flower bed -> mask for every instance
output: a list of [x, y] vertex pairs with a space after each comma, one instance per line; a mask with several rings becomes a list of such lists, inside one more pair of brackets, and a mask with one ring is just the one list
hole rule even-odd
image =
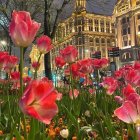
[[[28, 12], [22, 11], [17, 12], [13, 11], [10, 27], [10, 34], [13, 41], [20, 49], [20, 72], [14, 71], [15, 66], [19, 59], [10, 55], [6, 52], [0, 52], [0, 69], [7, 73], [7, 79], [5, 80], [0, 79], [0, 138], [4, 140], [50, 140], [60, 140], [64, 139], [75, 140], [84, 140], [88, 139], [103, 140], [119, 140], [136, 139], [140, 140], [140, 97], [139, 93], [140, 79], [140, 62], [136, 62], [132, 65], [125, 66], [116, 71], [112, 77], [107, 77], [105, 73], [108, 64], [108, 60], [104, 58], [100, 59], [90, 59], [77, 60], [78, 50], [73, 46], [68, 46], [60, 51], [60, 56], [56, 57], [55, 61], [57, 69], [56, 74], [63, 66], [67, 64], [67, 68], [65, 71], [65, 80], [62, 86], [58, 86], [57, 81], [54, 83], [47, 78], [37, 79], [37, 72], [39, 68], [41, 55], [47, 53], [51, 50], [52, 46], [50, 38], [46, 36], [43, 36], [37, 39], [37, 45], [40, 52], [40, 56], [37, 62], [33, 62], [32, 66], [34, 67], [35, 72], [33, 77], [23, 77], [23, 48], [31, 44], [41, 24], [32, 21]], [[92, 76], [94, 72], [96, 76]]]

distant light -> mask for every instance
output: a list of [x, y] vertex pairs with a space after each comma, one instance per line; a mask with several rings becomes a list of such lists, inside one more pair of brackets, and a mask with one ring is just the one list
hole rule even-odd
[[5, 46], [7, 43], [5, 40], [1, 40], [3, 41], [0, 41], [1, 44]]
[[89, 50], [87, 49], [84, 51], [89, 52]]

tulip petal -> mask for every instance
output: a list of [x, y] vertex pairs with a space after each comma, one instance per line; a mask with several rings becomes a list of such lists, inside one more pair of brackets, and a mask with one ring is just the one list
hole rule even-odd
[[124, 88], [123, 88], [122, 92], [125, 97], [127, 98], [130, 94], [135, 93], [136, 93], [133, 87], [129, 84]]
[[137, 101], [137, 106], [138, 114], [140, 114], [140, 97]]
[[127, 123], [129, 123], [136, 122], [138, 115], [136, 107], [131, 101], [126, 101], [122, 106], [114, 111], [114, 114], [121, 120]]
[[34, 89], [35, 94], [35, 98], [38, 99], [36, 100], [43, 99], [49, 95], [54, 89], [53, 84], [52, 86], [52, 82], [47, 81], [49, 82], [41, 81]]

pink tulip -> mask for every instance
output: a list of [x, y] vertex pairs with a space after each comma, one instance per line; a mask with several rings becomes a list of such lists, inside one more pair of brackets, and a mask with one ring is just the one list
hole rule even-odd
[[20, 107], [22, 111], [26, 114], [31, 116], [46, 124], [50, 124], [51, 121], [53, 117], [57, 114], [58, 110], [58, 108], [55, 102], [57, 97], [57, 92], [54, 88], [52, 81], [50, 81], [46, 78], [44, 78], [40, 80], [32, 80], [26, 88], [22, 97], [20, 100]]
[[128, 82], [126, 83], [129, 83], [135, 86], [140, 86], [140, 75], [138, 71], [133, 69], [130, 69], [132, 70], [127, 70], [129, 71], [125, 72], [125, 76], [124, 76], [126, 81]]
[[123, 99], [121, 96], [116, 96], [114, 97], [116, 102], [120, 104], [122, 104], [124, 100]]
[[78, 97], [79, 93], [80, 92], [76, 89], [74, 89], [72, 93], [72, 90], [70, 90], [69, 95], [72, 100], [73, 98], [76, 99]]
[[114, 93], [118, 86], [117, 80], [116, 80], [112, 77], [105, 77], [103, 80], [103, 82], [101, 84], [103, 87], [107, 89], [107, 93], [108, 95], [112, 95]]
[[88, 89], [90, 90], [88, 90], [90, 94], [94, 94], [95, 93], [95, 89], [91, 88]]
[[11, 55], [7, 55], [5, 58], [5, 65], [4, 70], [7, 72], [9, 72], [17, 65], [18, 59], [16, 56]]
[[60, 101], [61, 100], [63, 95], [61, 94], [63, 93], [57, 93], [57, 99], [56, 100]]
[[66, 63], [62, 57], [61, 56], [57, 56], [55, 59], [55, 61], [56, 67], [61, 68], [66, 64]]
[[64, 58], [65, 62], [70, 63], [74, 62], [75, 61], [78, 54], [78, 53], [77, 49], [73, 46], [69, 45], [71, 46], [68, 46], [62, 50], [60, 52], [61, 56]]
[[11, 24], [10, 22], [9, 29], [10, 35], [12, 39], [12, 40], [16, 46], [21, 47], [27, 47], [31, 44], [34, 39], [34, 38], [36, 35], [36, 34], [40, 27], [40, 24], [32, 20], [31, 21], [30, 13], [25, 11], [13, 11], [12, 15]]
[[129, 101], [124, 102], [123, 105], [115, 110], [114, 113], [119, 119], [127, 123], [132, 123], [139, 124], [140, 120], [140, 99], [139, 97], [135, 105], [133, 102]]
[[39, 50], [42, 54], [45, 54], [49, 52], [53, 47], [51, 43], [51, 40], [48, 36], [45, 35], [41, 36], [41, 37], [37, 39], [37, 46]]
[[135, 104], [136, 103], [139, 96], [136, 92], [134, 88], [129, 84], [127, 86], [123, 88], [122, 92], [124, 96], [124, 99], [127, 100], [131, 101]]
[[78, 61], [77, 64], [79, 68], [79, 70], [81, 73], [88, 74], [93, 73], [94, 70], [92, 66], [92, 60], [90, 59], [85, 59]]

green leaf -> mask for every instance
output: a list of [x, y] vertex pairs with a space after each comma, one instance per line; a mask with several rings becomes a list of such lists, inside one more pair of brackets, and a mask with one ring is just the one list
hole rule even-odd
[[35, 139], [35, 135], [39, 132], [39, 122], [36, 120], [32, 118], [31, 121], [31, 128], [28, 138], [30, 140], [34, 140]]
[[76, 119], [72, 113], [64, 106], [62, 106], [63, 108], [66, 112], [68, 116], [72, 123], [77, 125], [78, 127], [78, 123]]
[[21, 140], [21, 136], [19, 132], [19, 130], [18, 132], [16, 128], [14, 129], [14, 133], [15, 135], [17, 140]]

